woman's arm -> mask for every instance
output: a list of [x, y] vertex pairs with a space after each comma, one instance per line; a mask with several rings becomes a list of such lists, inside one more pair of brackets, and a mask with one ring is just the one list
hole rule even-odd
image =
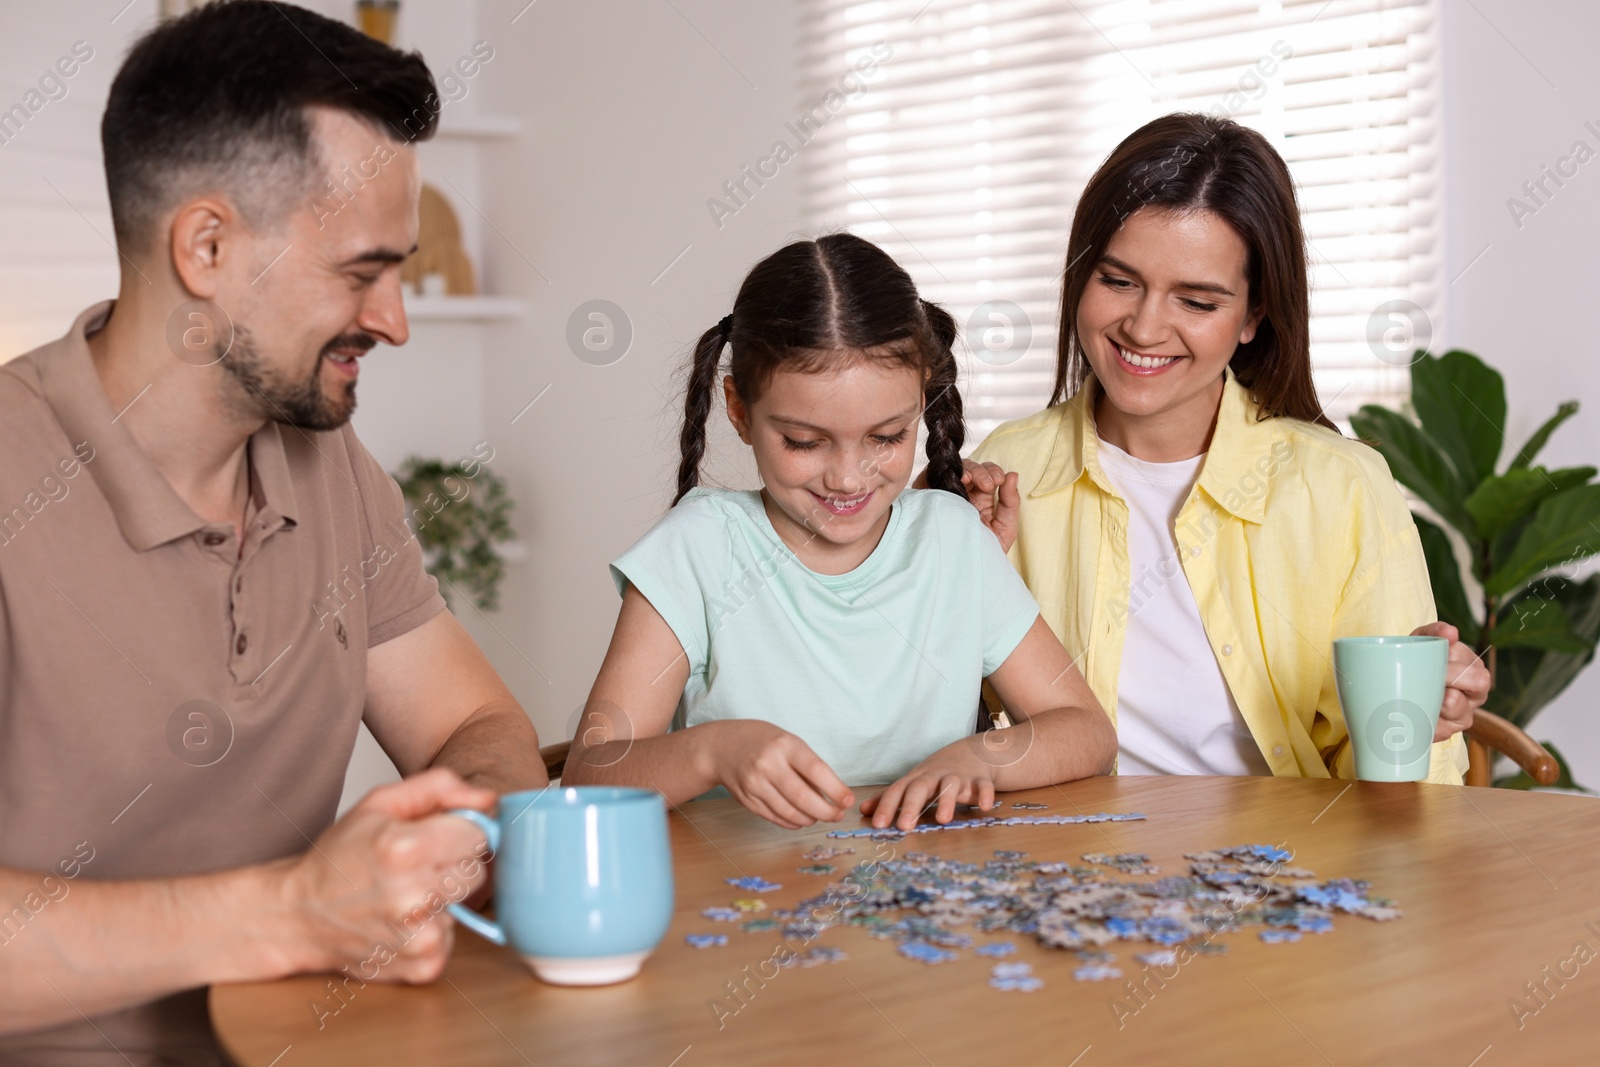
[[1019, 489], [1019, 475], [1016, 471], [1007, 472], [997, 464], [968, 459], [964, 461], [963, 483], [970, 503], [977, 509], [982, 520], [998, 539], [1003, 551], [1009, 552], [1018, 537], [1021, 500]]
[[668, 733], [669, 726], [689, 675], [689, 661], [678, 638], [649, 601], [632, 584], [627, 588], [612, 640], [574, 738], [563, 778], [564, 784], [594, 784], [643, 787], [661, 792], [674, 806], [722, 784], [747, 808], [784, 828], [799, 829], [821, 820], [838, 821], [855, 801], [849, 789], [802, 740], [772, 724], [754, 719], [711, 722]]
[[993, 806], [995, 792], [1026, 789], [1108, 772], [1117, 756], [1115, 729], [1079, 670], [1043, 619], [1038, 617], [1019, 645], [989, 679], [1016, 725], [966, 737], [934, 753], [882, 793], [861, 805], [876, 827], [912, 828], [928, 805], [936, 803], [935, 820], [948, 823], [958, 803], [974, 804], [984, 811]]
[[[963, 460], [962, 482], [969, 502], [977, 509], [982, 520], [1000, 542], [1002, 550], [1008, 552], [1017, 539], [1020, 508], [1019, 475], [1015, 472], [1007, 472], [999, 464], [967, 458]], [[927, 489], [925, 468], [912, 483], [912, 488]]]
[[[1413, 634], [1442, 636], [1451, 641], [1447, 686], [1433, 745], [1428, 781], [1460, 785], [1466, 760], [1465, 741], [1455, 737], [1471, 723], [1472, 712], [1488, 694], [1488, 672], [1447, 624], [1423, 622], [1437, 617], [1425, 554], [1407, 504], [1385, 467], [1379, 467], [1367, 482], [1356, 485], [1348, 512], [1351, 525], [1346, 534], [1351, 573], [1339, 595], [1331, 626], [1331, 637]], [[1355, 778], [1354, 755], [1339, 699], [1330, 648], [1323, 656], [1323, 678], [1309, 735], [1333, 777]]]

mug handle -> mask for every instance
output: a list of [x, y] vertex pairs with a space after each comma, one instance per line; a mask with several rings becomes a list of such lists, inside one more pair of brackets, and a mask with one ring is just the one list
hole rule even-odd
[[[505, 946], [507, 939], [503, 927], [459, 903], [451, 903], [445, 909], [456, 921], [496, 945]], [[474, 809], [453, 809], [445, 814], [464, 818], [476, 825], [486, 837], [491, 853], [498, 853], [500, 841], [500, 828], [497, 821]]]

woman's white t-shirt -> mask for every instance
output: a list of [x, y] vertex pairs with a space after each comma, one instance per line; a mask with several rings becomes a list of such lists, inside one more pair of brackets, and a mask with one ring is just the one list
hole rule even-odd
[[1127, 503], [1129, 572], [1128, 613], [1117, 693], [1118, 774], [1266, 775], [1271, 773], [1230, 692], [1206, 634], [1178, 552], [1174, 522], [1196, 480], [1205, 454], [1179, 462], [1155, 463], [1141, 460], [1103, 440], [1098, 441], [1099, 459], [1106, 474]]

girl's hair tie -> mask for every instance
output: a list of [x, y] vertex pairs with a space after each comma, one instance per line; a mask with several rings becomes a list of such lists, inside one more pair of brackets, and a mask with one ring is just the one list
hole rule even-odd
[[723, 316], [718, 325], [721, 336], [725, 339], [730, 337], [732, 328], [733, 316], [731, 314]]

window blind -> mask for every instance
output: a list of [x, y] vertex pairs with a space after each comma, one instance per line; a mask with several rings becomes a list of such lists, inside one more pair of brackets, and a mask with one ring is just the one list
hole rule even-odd
[[1409, 354], [1437, 331], [1441, 291], [1438, 0], [802, 0], [802, 93], [820, 104], [864, 55], [879, 60], [801, 151], [808, 216], [822, 229], [848, 229], [880, 244], [912, 273], [923, 292], [970, 325], [960, 354], [972, 444], [1002, 421], [1038, 411], [1047, 401], [1053, 376], [1059, 286], [1072, 210], [1089, 176], [1122, 138], [1153, 117], [1178, 110], [1223, 114], [1262, 132], [1287, 161], [1297, 186], [1310, 256], [1313, 360], [1321, 399], [1336, 422], [1365, 402], [1396, 402], [1407, 391]]

